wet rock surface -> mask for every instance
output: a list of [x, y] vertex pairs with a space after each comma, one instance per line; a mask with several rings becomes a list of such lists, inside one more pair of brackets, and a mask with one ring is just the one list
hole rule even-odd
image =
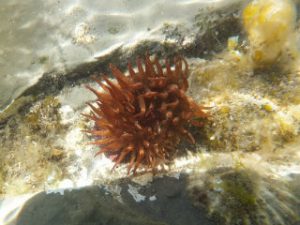
[[[246, 3], [243, 1], [232, 1], [222, 8], [213, 6], [209, 7], [204, 4], [202, 9], [201, 6], [191, 21], [192, 25], [182, 24], [165, 23], [157, 32], [161, 38], [159, 40], [147, 38], [128, 46], [122, 45], [100, 56], [94, 56], [93, 60], [87, 60], [86, 62], [78, 63], [63, 70], [59, 67], [52, 68], [37, 77], [40, 78], [27, 88], [22, 87], [23, 91], [17, 96], [14, 95], [16, 103], [21, 98], [34, 96], [34, 102], [49, 95], [56, 95], [65, 88], [72, 87], [88, 82], [91, 76], [97, 74], [110, 74], [108, 67], [109, 63], [113, 63], [122, 70], [126, 68], [128, 60], [133, 61], [139, 57], [143, 57], [147, 51], [151, 54], [155, 54], [159, 57], [170, 57], [176, 55], [183, 55], [189, 57], [194, 57], [209, 56], [223, 49], [227, 42], [227, 38], [241, 31], [241, 26], [238, 16], [242, 7]], [[4, 111], [0, 117], [0, 124], [5, 122], [11, 114]], [[12, 99], [1, 99], [0, 109], [4, 109]], [[22, 102], [22, 108], [29, 103]]]
[[[186, 193], [186, 178], [183, 174], [179, 179], [170, 177], [155, 178], [152, 183], [145, 186], [141, 186], [133, 182], [128, 179], [118, 182], [121, 188], [120, 195], [122, 200], [116, 198], [103, 187], [95, 186], [83, 188], [79, 190], [65, 191], [63, 195], [56, 193], [47, 194], [43, 192], [36, 195], [27, 201], [16, 220], [16, 225], [50, 225], [54, 224], [65, 225], [121, 225], [180, 225], [184, 224], [195, 225], [213, 225], [214, 223], [207, 218], [205, 213], [194, 207]], [[138, 203], [129, 192], [128, 187], [129, 185], [139, 189], [138, 193], [146, 198]]]
[[[124, 1], [114, 0], [101, 5], [89, 0], [82, 0], [78, 2], [66, 1], [47, 1], [38, 4], [34, 1], [29, 1], [21, 5], [16, 1], [4, 4], [1, 9], [1, 20], [6, 22], [0, 32], [2, 38], [0, 42], [1, 49], [0, 54], [1, 75], [4, 81], [0, 84], [3, 94], [0, 98], [0, 111], [23, 93], [41, 94], [41, 90], [46, 91], [46, 95], [60, 90], [64, 86], [85, 78], [95, 71], [105, 72], [107, 67], [107, 60], [121, 66], [125, 64], [128, 58], [143, 54], [147, 50], [158, 52], [186, 53], [190, 56], [214, 49], [219, 49], [226, 36], [237, 30], [239, 25], [235, 14], [245, 1], [241, 0], [232, 0], [216, 4], [203, 1], [196, 2], [184, 1], [167, 1], [162, 3], [158, 1], [149, 2], [145, 1]], [[199, 24], [205, 21], [209, 21], [202, 28]], [[96, 59], [99, 55], [102, 59]], [[60, 18], [64, 18], [63, 23]]]

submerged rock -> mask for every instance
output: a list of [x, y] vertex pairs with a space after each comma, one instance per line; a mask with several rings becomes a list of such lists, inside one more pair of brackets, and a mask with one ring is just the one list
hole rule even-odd
[[[106, 224], [115, 225], [124, 224], [132, 225], [137, 224], [150, 225], [180, 225], [185, 224], [196, 225], [200, 224], [211, 225], [215, 224], [207, 219], [203, 213], [197, 213], [195, 208], [191, 205], [185, 192], [186, 180], [184, 176], [179, 179], [164, 177], [162, 178], [157, 178], [150, 184], [146, 186], [141, 186], [128, 180], [124, 180], [120, 182], [120, 195], [122, 199], [122, 204], [107, 188], [91, 187], [83, 188], [79, 190], [64, 191], [63, 195], [56, 193], [47, 194], [45, 193], [39, 193], [28, 200], [21, 210], [15, 222], [16, 225], [39, 225], [62, 224], [66, 225], [97, 224]], [[128, 185], [139, 188], [139, 192], [145, 196], [145, 200], [141, 202], [136, 200], [128, 191]], [[170, 196], [169, 191], [175, 189], [179, 193], [175, 196]], [[150, 197], [156, 195], [156, 200]]]

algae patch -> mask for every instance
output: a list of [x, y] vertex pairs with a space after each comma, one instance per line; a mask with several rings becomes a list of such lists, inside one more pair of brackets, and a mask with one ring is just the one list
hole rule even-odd
[[56, 98], [49, 96], [30, 108], [28, 113], [24, 115], [18, 114], [8, 120], [5, 126], [1, 131], [0, 144], [1, 159], [0, 164], [1, 165], [0, 176], [2, 180], [1, 185], [1, 191], [5, 194], [20, 194], [40, 190], [44, 185], [50, 175], [55, 177], [55, 180], [61, 180], [65, 175], [65, 168], [68, 158], [64, 152], [62, 147], [60, 141], [66, 131], [64, 126], [60, 122], [60, 116], [59, 112], [60, 104]]
[[287, 74], [282, 71], [256, 71], [251, 62], [252, 61], [247, 52], [240, 47], [236, 37], [229, 41], [228, 48], [211, 60], [205, 60], [194, 63], [191, 78], [191, 93], [196, 96], [205, 96], [203, 104], [211, 106], [210, 112], [212, 117], [210, 124], [204, 127], [204, 141], [210, 150], [215, 151], [234, 151], [238, 150], [247, 151], [267, 150], [270, 151], [278, 149], [283, 145], [292, 142], [298, 137], [300, 124], [299, 115], [299, 111], [295, 110], [300, 102], [298, 93], [300, 93], [300, 81], [298, 73], [292, 69]]
[[204, 208], [208, 211], [208, 215], [220, 224], [261, 225], [273, 225], [292, 224], [300, 218], [297, 215], [297, 205], [299, 201], [291, 196], [289, 188], [284, 182], [276, 181], [271, 182], [270, 178], [262, 175], [249, 168], [241, 169], [226, 167], [222, 167], [211, 170], [204, 174], [191, 176], [193, 178], [190, 182], [190, 188], [189, 190], [191, 198], [194, 202], [195, 206]]
[[38, 104], [31, 108], [30, 112], [25, 116], [25, 122], [32, 131], [33, 132], [38, 132], [42, 135], [49, 135], [49, 132], [56, 132], [61, 130], [62, 129], [61, 120], [59, 112], [59, 109], [61, 106], [57, 98], [49, 96], [42, 101]]

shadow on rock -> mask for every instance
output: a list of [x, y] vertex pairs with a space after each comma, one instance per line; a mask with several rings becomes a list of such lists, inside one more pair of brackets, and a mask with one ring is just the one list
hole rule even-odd
[[[109, 187], [103, 188], [95, 186], [69, 191], [65, 191], [63, 195], [56, 193], [47, 194], [43, 192], [30, 199], [24, 206], [17, 219], [16, 225], [105, 225], [178, 225], [186, 224], [191, 225], [209, 225], [214, 224], [205, 217], [205, 211], [201, 212], [192, 205], [186, 192], [186, 177], [182, 175], [179, 179], [172, 177], [167, 177], [155, 178], [152, 182], [145, 185], [140, 185], [128, 179], [118, 180], [114, 185], [118, 185], [120, 196], [116, 197], [115, 193], [108, 192]], [[139, 202], [134, 195], [130, 189], [137, 190], [139, 196], [143, 196]]]
[[35, 196], [26, 203], [17, 220], [17, 225], [117, 225], [121, 224], [128, 225], [139, 225], [143, 224], [148, 225], [162, 225], [165, 223], [156, 222], [136, 211], [131, 209], [115, 200], [98, 187], [94, 186], [78, 190], [66, 191], [63, 196], [58, 193], [52, 194], [41, 193]]

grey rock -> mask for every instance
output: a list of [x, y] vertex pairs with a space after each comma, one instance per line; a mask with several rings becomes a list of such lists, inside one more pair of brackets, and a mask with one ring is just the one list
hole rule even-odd
[[[186, 180], [185, 176], [181, 176], [179, 180], [178, 179], [169, 177], [155, 178], [152, 183], [145, 186], [140, 186], [127, 179], [117, 181], [122, 188], [121, 195], [124, 203], [121, 203], [117, 200], [103, 188], [97, 186], [93, 186], [71, 191], [65, 191], [63, 195], [56, 193], [49, 194], [41, 193], [28, 200], [21, 211], [17, 220], [16, 225], [120, 225], [180, 225], [184, 224], [193, 225], [212, 225], [214, 223], [206, 218], [206, 214], [193, 207], [186, 193]], [[146, 200], [141, 202], [136, 202], [128, 192], [127, 189], [128, 184], [138, 187], [140, 194], [146, 196]], [[157, 200], [150, 201], [149, 197], [155, 195]]]

